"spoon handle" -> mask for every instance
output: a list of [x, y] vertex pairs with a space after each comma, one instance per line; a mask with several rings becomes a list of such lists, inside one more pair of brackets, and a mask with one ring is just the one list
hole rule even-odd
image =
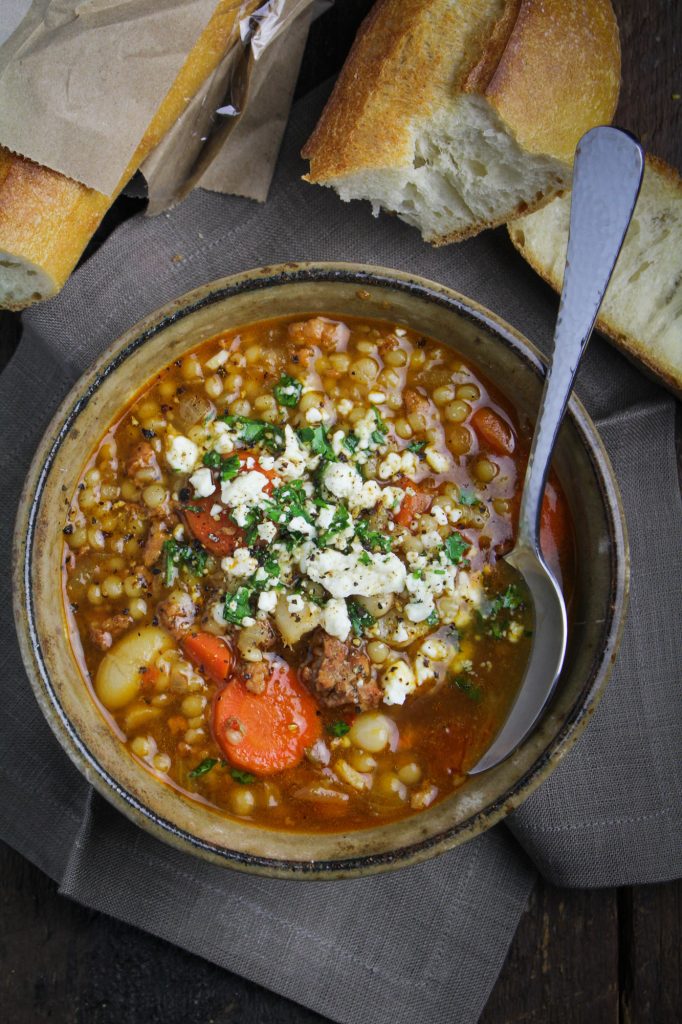
[[552, 452], [580, 361], [586, 346], [625, 236], [640, 189], [644, 165], [643, 151], [638, 142], [626, 132], [610, 127], [597, 127], [585, 134], [577, 147], [574, 166], [569, 235], [563, 286], [555, 333], [553, 355], [546, 379], [527, 469], [520, 509], [517, 546], [526, 546], [539, 555], [539, 530], [541, 506]]

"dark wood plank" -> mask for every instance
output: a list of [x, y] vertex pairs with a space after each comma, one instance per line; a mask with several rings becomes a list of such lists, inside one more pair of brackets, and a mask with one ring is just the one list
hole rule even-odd
[[226, 1024], [325, 1024], [324, 1018], [231, 973], [123, 923], [91, 911], [59, 896], [54, 883], [11, 849], [0, 842], [0, 1019], [20, 1024]]
[[648, 1021], [657, 1024], [678, 1024], [682, 1019], [682, 881], [660, 885], [619, 890], [619, 924], [621, 971], [620, 980], [620, 1024], [643, 1024]]
[[506, 962], [481, 1018], [480, 1024], [619, 1024], [618, 969], [618, 923], [616, 890], [569, 890], [559, 889], [541, 882], [534, 891], [513, 942]]
[[682, 37], [682, 4], [676, 0], [613, 0], [619, 23], [622, 52], [622, 89], [615, 122], [638, 135], [646, 149], [682, 170], [682, 58], [680, 52]]

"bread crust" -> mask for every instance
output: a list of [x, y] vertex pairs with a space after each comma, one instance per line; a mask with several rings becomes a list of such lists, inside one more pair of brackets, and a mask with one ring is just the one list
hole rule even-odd
[[[219, 0], [211, 18], [187, 57], [172, 86], [162, 101], [112, 195], [107, 196], [59, 173], [0, 147], [0, 252], [30, 268], [40, 268], [53, 282], [52, 296], [62, 287], [107, 211], [124, 186], [181, 114], [189, 101], [216, 66], [236, 36], [236, 20], [245, 13], [242, 5], [232, 0]], [[22, 303], [0, 302], [0, 307], [17, 310], [49, 296], [41, 295]], [[257, 0], [252, 0], [246, 8], [250, 11], [258, 6]]]
[[322, 183], [362, 170], [386, 167], [404, 162], [410, 154], [410, 121], [417, 117], [426, 117], [462, 86], [471, 70], [485, 58], [487, 36], [510, 6], [515, 7], [518, 0], [416, 0], [378, 0], [360, 28], [350, 52], [316, 128], [301, 153], [311, 163], [307, 181]]
[[[544, 154], [571, 166], [576, 145], [584, 131], [596, 124], [610, 122], [616, 107], [620, 81], [620, 51], [617, 24], [610, 0], [446, 0], [380, 0], [363, 23], [323, 113], [301, 156], [311, 161], [307, 182], [337, 186], [344, 178], [361, 172], [404, 166], [411, 158], [411, 125], [448, 102], [458, 91], [485, 97], [522, 148], [533, 154]], [[458, 241], [537, 209], [553, 198], [555, 190], [496, 218], [431, 240], [437, 245]]]
[[545, 153], [571, 164], [578, 140], [594, 125], [611, 123], [619, 96], [621, 60], [618, 26], [610, 0], [522, 0], [517, 19], [497, 68], [483, 94], [511, 128], [519, 144], [530, 153]]
[[[598, 317], [595, 325], [598, 330], [613, 342], [626, 357], [659, 383], [663, 383], [676, 397], [682, 399], [682, 370], [676, 371], [650, 353], [645, 341], [619, 329], [603, 312]], [[538, 275], [558, 293], [561, 289], [561, 280], [535, 256], [534, 251], [519, 238], [513, 222], [507, 225], [509, 237], [513, 245]], [[682, 201], [682, 179], [677, 171], [661, 159], [652, 155], [646, 155], [646, 165], [667, 181], [678, 193]]]

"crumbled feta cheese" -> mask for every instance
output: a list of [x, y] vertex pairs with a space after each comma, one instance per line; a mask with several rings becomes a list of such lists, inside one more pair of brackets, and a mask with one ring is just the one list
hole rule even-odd
[[310, 424], [316, 424], [321, 422], [323, 418], [322, 411], [318, 408], [312, 407], [306, 411], [305, 418], [306, 416], [306, 421]]
[[448, 521], [447, 515], [445, 511], [441, 506], [436, 505], [432, 507], [432, 508], [430, 513], [439, 525], [447, 525]]
[[416, 680], [410, 667], [405, 661], [399, 660], [391, 663], [382, 674], [381, 685], [383, 692], [383, 702], [389, 705], [403, 704], [407, 696], [416, 689]]
[[439, 549], [443, 544], [443, 540], [437, 530], [430, 530], [419, 534], [419, 536], [425, 549], [430, 550]]
[[223, 511], [223, 507], [219, 504], [216, 503], [211, 506], [210, 513], [211, 517], [215, 520], [219, 519]]
[[304, 475], [306, 469], [311, 470], [315, 469], [319, 462], [319, 456], [312, 456], [302, 447], [294, 430], [287, 424], [284, 429], [285, 433], [285, 449], [283, 454], [276, 459], [273, 467], [279, 476], [286, 480], [298, 479]]
[[317, 525], [319, 530], [327, 530], [331, 525], [337, 512], [338, 506], [334, 504], [329, 504], [319, 510], [317, 517]]
[[373, 596], [381, 594], [398, 593], [403, 589], [407, 570], [401, 560], [394, 554], [371, 554], [360, 549], [344, 554], [334, 549], [322, 549], [313, 549], [301, 560], [301, 569], [314, 581], [322, 584], [333, 597], [344, 598], [352, 595]]
[[223, 482], [221, 489], [221, 499], [224, 504], [234, 507], [243, 506], [249, 507], [261, 505], [267, 497], [264, 489], [269, 483], [268, 477], [257, 470], [252, 470], [237, 475], [233, 480]]
[[301, 516], [294, 516], [290, 521], [288, 525], [290, 530], [294, 532], [299, 533], [305, 536], [315, 536], [317, 531], [313, 525], [309, 523]]
[[184, 473], [190, 473], [193, 469], [199, 457], [199, 447], [192, 441], [183, 435], [174, 435], [167, 441], [166, 454], [166, 460], [173, 470]]
[[446, 643], [437, 637], [427, 637], [420, 646], [419, 653], [423, 655], [427, 658], [434, 661], [443, 661], [447, 659], [450, 649]]
[[261, 454], [259, 457], [259, 462], [262, 469], [266, 471], [270, 471], [274, 469], [275, 464], [275, 460], [274, 456]]
[[347, 399], [341, 399], [337, 404], [337, 409], [340, 415], [346, 417], [348, 416], [354, 407], [352, 401], [346, 398]]
[[[405, 496], [404, 488], [388, 486], [382, 489], [380, 501], [383, 507], [393, 512], [398, 512]], [[389, 529], [394, 525], [390, 522]]]
[[277, 526], [273, 523], [269, 521], [257, 525], [257, 534], [259, 538], [267, 543], [271, 543], [277, 535]]
[[324, 469], [323, 482], [328, 491], [336, 497], [349, 499], [354, 492], [360, 489], [362, 485], [362, 479], [354, 466], [348, 463], [332, 462]]
[[207, 497], [214, 493], [216, 489], [213, 481], [211, 472], [209, 468], [204, 467], [194, 472], [190, 477], [189, 482], [194, 490], [195, 496], [201, 498]]
[[373, 480], [363, 482], [361, 477], [354, 465], [347, 463], [335, 462], [329, 464], [324, 471], [323, 482], [328, 491], [336, 497], [342, 499], [346, 499], [351, 510], [359, 510], [372, 508], [379, 500], [381, 496], [381, 489], [377, 482]]
[[273, 590], [261, 592], [258, 599], [258, 609], [263, 612], [270, 613], [274, 611], [276, 607], [278, 598], [277, 591]]
[[210, 424], [211, 442], [211, 447], [221, 455], [227, 455], [233, 452], [237, 445], [236, 435], [232, 432], [227, 424], [219, 420], [215, 420]]
[[322, 628], [330, 635], [338, 638], [342, 641], [346, 641], [351, 629], [351, 624], [345, 600], [336, 598], [331, 598], [322, 610]]
[[251, 555], [248, 548], [244, 547], [238, 547], [233, 554], [222, 559], [221, 564], [221, 569], [226, 573], [235, 577], [250, 577], [254, 575], [259, 568], [257, 560]]
[[287, 603], [288, 611], [292, 614], [300, 614], [305, 609], [305, 603], [301, 595], [297, 594], [292, 594], [287, 597]]
[[371, 403], [375, 405], [379, 405], [383, 404], [386, 400], [386, 396], [383, 392], [379, 391], [373, 391], [368, 394], [368, 398]]
[[345, 434], [343, 430], [336, 430], [331, 437], [331, 445], [335, 455], [339, 456], [344, 448]]

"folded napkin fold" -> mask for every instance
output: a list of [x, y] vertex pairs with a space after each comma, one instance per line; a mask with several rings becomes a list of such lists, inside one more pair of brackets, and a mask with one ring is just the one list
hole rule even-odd
[[25, 314], [23, 342], [0, 378], [0, 538], [0, 705], [2, 712], [0, 775], [0, 835], [58, 881], [64, 894], [145, 929], [344, 1023], [402, 1024], [476, 1021], [499, 971], [538, 869], [556, 883], [577, 886], [618, 885], [669, 879], [682, 873], [680, 830], [682, 703], [679, 698], [682, 518], [674, 451], [674, 401], [598, 338], [593, 339], [577, 388], [598, 425], [620, 480], [632, 547], [632, 588], [630, 613], [615, 674], [587, 732], [551, 778], [502, 826], [431, 862], [392, 874], [345, 882], [287, 882], [250, 877], [203, 863], [162, 844], [128, 822], [91, 790], [60, 748], [41, 716], [23, 671], [11, 617], [9, 551], [19, 492], [38, 440], [66, 391], [100, 350], [144, 315], [198, 284], [254, 266], [303, 259], [351, 260], [397, 267], [441, 281], [487, 305], [548, 351], [557, 305], [556, 298], [514, 253], [503, 232], [491, 232], [456, 246], [433, 250], [396, 218], [373, 219], [366, 204], [343, 205], [331, 192], [302, 183], [299, 151], [319, 113], [327, 91], [319, 90], [296, 107], [267, 206], [198, 191], [170, 215], [151, 220], [138, 217], [121, 226], [73, 277], [58, 298]]

